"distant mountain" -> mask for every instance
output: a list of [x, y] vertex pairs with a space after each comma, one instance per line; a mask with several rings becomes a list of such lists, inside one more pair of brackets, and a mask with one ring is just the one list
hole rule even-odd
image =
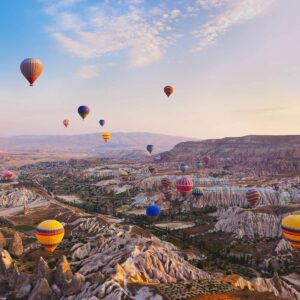
[[184, 141], [191, 140], [190, 138], [140, 132], [131, 132], [129, 133], [117, 132], [111, 134], [111, 139], [108, 143], [104, 143], [102, 139], [101, 133], [86, 134], [78, 135], [56, 135], [26, 136], [0, 137], [0, 150], [4, 152], [62, 152], [87, 153], [91, 154], [102, 153], [115, 150], [121, 151], [136, 150], [145, 151], [146, 144], [154, 144], [156, 153], [163, 151], [169, 150], [177, 144]]
[[163, 161], [190, 161], [203, 158], [205, 156], [211, 157], [211, 165], [216, 166], [239, 166], [243, 168], [253, 168], [266, 171], [279, 173], [282, 172], [300, 172], [300, 135], [271, 136], [269, 135], [252, 135], [241, 137], [228, 137], [220, 139], [212, 139], [200, 141], [178, 143], [172, 150], [160, 154]]

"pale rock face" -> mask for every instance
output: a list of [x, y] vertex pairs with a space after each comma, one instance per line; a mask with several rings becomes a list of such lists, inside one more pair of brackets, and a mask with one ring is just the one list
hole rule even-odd
[[[214, 231], [219, 231], [237, 234], [236, 237], [241, 238], [246, 236], [253, 237], [257, 236], [260, 237], [272, 238], [276, 238], [281, 236], [281, 222], [282, 218], [289, 214], [280, 215], [276, 215], [264, 213], [257, 212], [254, 210], [233, 209], [229, 209], [227, 213], [220, 217], [219, 221], [215, 224]], [[300, 214], [300, 211], [295, 211], [291, 214]]]
[[293, 250], [290, 244], [287, 240], [283, 239], [281, 239], [277, 245], [274, 251], [278, 254], [282, 254], [287, 253]]
[[0, 191], [0, 208], [9, 208], [13, 207], [22, 206], [25, 204], [28, 204], [36, 200], [38, 196], [37, 196], [30, 191], [24, 188], [16, 188], [12, 190], [4, 190]]
[[15, 232], [11, 241], [9, 244], [8, 250], [10, 254], [14, 257], [19, 257], [23, 254], [24, 248], [23, 250], [23, 245], [22, 240], [20, 236], [17, 232]]

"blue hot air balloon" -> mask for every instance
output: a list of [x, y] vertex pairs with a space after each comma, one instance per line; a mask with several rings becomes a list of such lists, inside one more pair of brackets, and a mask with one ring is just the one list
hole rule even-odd
[[146, 214], [148, 217], [155, 218], [159, 216], [160, 214], [160, 210], [159, 206], [155, 205], [151, 205], [147, 207], [146, 210]]
[[150, 154], [153, 152], [154, 148], [154, 146], [149, 144], [149, 146], [148, 144], [146, 148], [148, 152]]
[[202, 191], [199, 187], [195, 187], [192, 192], [192, 194], [195, 198], [199, 198], [203, 196], [204, 195]]
[[99, 119], [99, 124], [103, 127], [105, 123], [105, 120], [101, 119], [100, 121]]
[[82, 117], [80, 118], [85, 119], [88, 115], [90, 112], [90, 110], [88, 106], [80, 106], [78, 109], [78, 114]]
[[195, 164], [195, 165], [198, 171], [199, 170], [200, 170], [202, 166], [202, 162], [199, 160], [197, 160]]
[[185, 173], [188, 168], [188, 166], [185, 162], [181, 162], [183, 163], [180, 163], [179, 168], [183, 174]]

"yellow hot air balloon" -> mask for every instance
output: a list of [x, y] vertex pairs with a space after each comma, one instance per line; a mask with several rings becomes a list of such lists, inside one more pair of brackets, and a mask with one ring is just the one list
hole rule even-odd
[[283, 236], [289, 241], [292, 247], [296, 250], [300, 248], [300, 215], [290, 215], [283, 218], [281, 226]]
[[106, 132], [105, 131], [102, 135], [104, 141], [107, 143], [111, 136], [110, 133]]
[[54, 252], [54, 251], [62, 240], [64, 236], [64, 229], [63, 225], [59, 222], [55, 220], [47, 220], [42, 222], [41, 222], [36, 229], [35, 233], [36, 237], [39, 242], [44, 248], [46, 251], [50, 252]]

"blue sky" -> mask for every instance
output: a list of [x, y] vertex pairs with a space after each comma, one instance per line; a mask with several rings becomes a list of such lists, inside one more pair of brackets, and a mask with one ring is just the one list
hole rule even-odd
[[[51, 0], [6, 0], [0, 2], [0, 52], [2, 59], [0, 75], [0, 102], [3, 109], [0, 130], [0, 135], [37, 134], [75, 134], [101, 131], [97, 121], [102, 118], [106, 119], [107, 131], [144, 131], [203, 138], [210, 138], [251, 134], [300, 134], [300, 22], [298, 15], [300, 4], [298, 0], [174, 0], [166, 1], [144, 0]], [[37, 57], [43, 61], [44, 72], [31, 89], [19, 71], [20, 62], [28, 57]], [[82, 104], [91, 107], [91, 115], [83, 122], [77, 114], [77, 107]], [[175, 86], [175, 94], [169, 99], [162, 93], [163, 87], [168, 84]], [[67, 130], [63, 127], [62, 120], [66, 118], [70, 119], [71, 125]]]

